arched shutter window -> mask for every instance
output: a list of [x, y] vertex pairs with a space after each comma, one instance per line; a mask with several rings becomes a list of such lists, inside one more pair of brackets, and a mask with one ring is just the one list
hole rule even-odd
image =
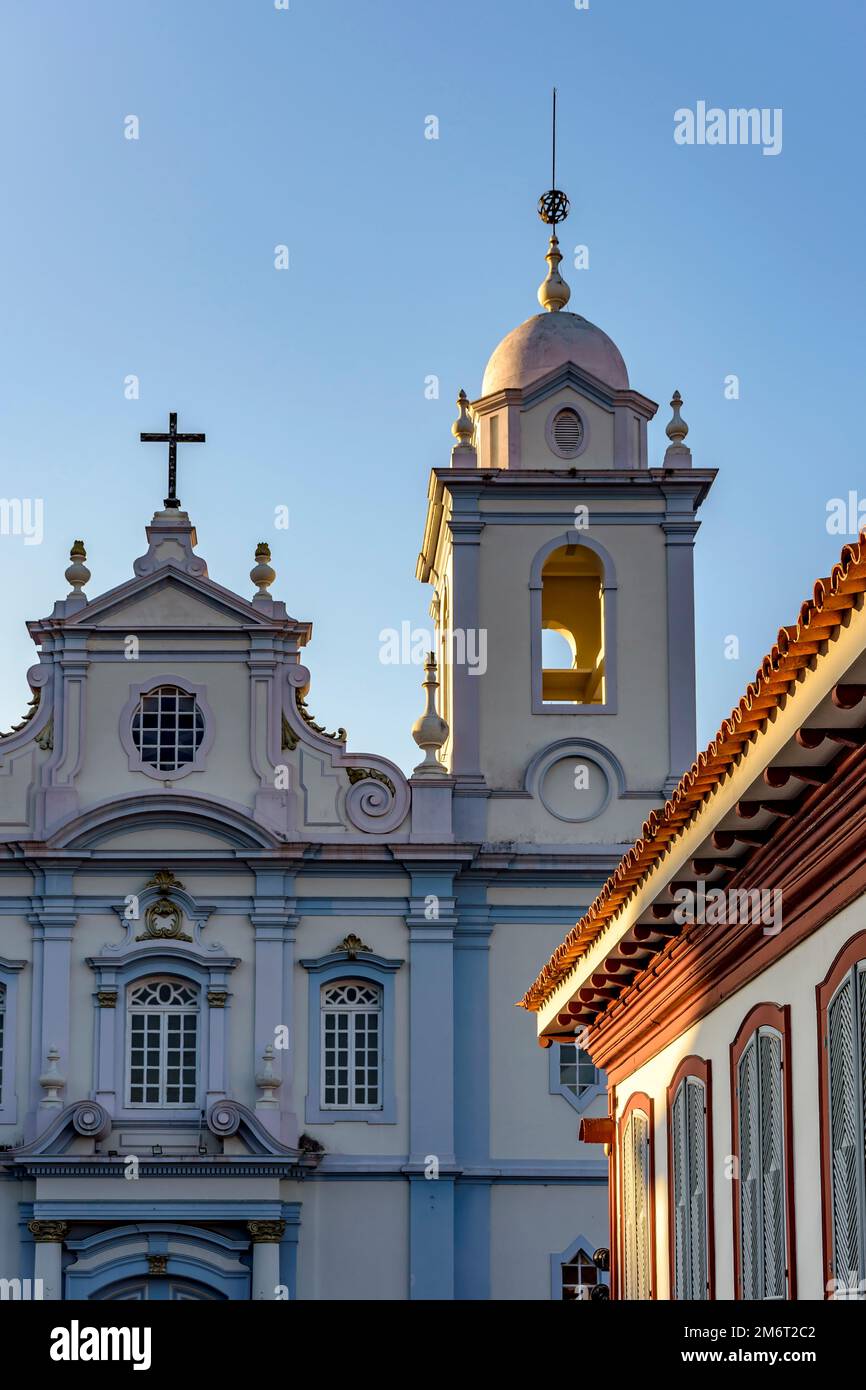
[[866, 1102], [866, 1075], [863, 1061], [866, 1050], [866, 969], [861, 963], [847, 975], [834, 993], [827, 1012], [827, 1063], [829, 1079], [829, 1104], [832, 1201], [833, 1273], [836, 1284], [836, 1296], [856, 1297], [866, 1276], [864, 1249], [866, 1242], [866, 1161], [864, 1150], [864, 1106]]
[[673, 1169], [672, 1182], [674, 1209], [674, 1294], [677, 1299], [704, 1300], [708, 1298], [708, 1258], [707, 1235], [708, 1228], [706, 1112], [706, 1087], [698, 1077], [686, 1077], [679, 1085], [671, 1108]]
[[738, 1068], [738, 1110], [740, 1181], [740, 1262], [743, 1298], [755, 1300], [784, 1299], [787, 1295], [785, 1239], [783, 1096], [782, 1085], [782, 1038], [774, 1028], [758, 1028], [742, 1052]]
[[648, 1116], [636, 1108], [630, 1115], [624, 1133], [622, 1150], [624, 1283], [624, 1295], [626, 1299], [651, 1299], [650, 1242], [650, 1141]]

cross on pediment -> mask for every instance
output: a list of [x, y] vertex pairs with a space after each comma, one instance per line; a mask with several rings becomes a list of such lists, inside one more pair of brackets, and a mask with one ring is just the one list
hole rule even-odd
[[171, 412], [169, 418], [169, 429], [167, 433], [141, 433], [140, 442], [160, 442], [169, 444], [168, 461], [168, 495], [164, 500], [164, 508], [169, 509], [179, 509], [180, 501], [177, 495], [177, 455], [176, 451], [178, 443], [206, 443], [205, 433], [177, 433], [177, 412]]

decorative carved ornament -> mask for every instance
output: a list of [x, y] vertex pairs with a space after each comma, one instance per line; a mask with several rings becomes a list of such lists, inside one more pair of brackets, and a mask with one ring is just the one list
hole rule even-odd
[[284, 1233], [286, 1224], [284, 1220], [275, 1220], [271, 1221], [251, 1221], [247, 1223], [247, 1228], [254, 1244], [267, 1243], [279, 1243]]
[[176, 877], [171, 870], [162, 869], [155, 872], [153, 876], [146, 884], [145, 888], [155, 887], [166, 893], [173, 889], [183, 889], [184, 885]]
[[392, 781], [386, 774], [379, 770], [372, 768], [351, 767], [346, 769], [349, 780], [352, 785], [362, 781], [371, 780], [379, 781], [389, 790], [392, 796], [396, 795], [396, 790]]
[[11, 730], [0, 733], [0, 738], [7, 738], [18, 732], [22, 729], [32, 720], [36, 713], [39, 706], [41, 695], [41, 690], [37, 689], [33, 697], [28, 703], [27, 711], [20, 722], [13, 726]]
[[361, 953], [371, 954], [371, 948], [362, 941], [357, 935], [350, 933], [344, 939], [336, 948], [336, 952], [345, 952], [350, 959], [354, 959]]
[[54, 721], [52, 715], [43, 729], [36, 737], [35, 742], [43, 751], [52, 751], [54, 747]]
[[117, 1004], [118, 993], [116, 989], [101, 989], [97, 991], [97, 1001], [100, 1008], [115, 1008]]
[[148, 1272], [151, 1276], [161, 1276], [167, 1274], [167, 1269], [168, 1255], [147, 1255]]
[[282, 713], [281, 738], [281, 749], [284, 751], [292, 751], [297, 747], [299, 740], [298, 735], [294, 733], [285, 714], [286, 713]]
[[323, 726], [316, 723], [308, 708], [299, 688], [296, 688], [295, 694], [296, 706], [301, 717], [308, 726], [321, 735], [337, 742], [347, 742], [347, 731], [341, 727], [335, 733], [329, 732]]
[[207, 1001], [211, 1008], [225, 1008], [228, 1000], [228, 991], [224, 989], [212, 988], [207, 991]]
[[171, 939], [189, 942], [193, 939], [182, 931], [183, 918], [179, 907], [167, 897], [162, 897], [147, 908], [144, 919], [145, 931], [135, 939], [140, 941], [150, 939]]
[[28, 1221], [28, 1228], [37, 1243], [54, 1243], [63, 1242], [68, 1232], [68, 1223], [61, 1221], [34, 1220]]

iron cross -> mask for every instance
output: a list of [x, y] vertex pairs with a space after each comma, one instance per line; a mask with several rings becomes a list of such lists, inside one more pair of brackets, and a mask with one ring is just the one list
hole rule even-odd
[[206, 443], [206, 436], [202, 433], [190, 433], [178, 434], [177, 429], [177, 412], [171, 412], [169, 418], [169, 433], [141, 433], [140, 438], [141, 442], [167, 442], [169, 446], [168, 469], [168, 495], [164, 500], [165, 509], [176, 509], [180, 507], [180, 501], [177, 495], [177, 458], [176, 449], [178, 443]]

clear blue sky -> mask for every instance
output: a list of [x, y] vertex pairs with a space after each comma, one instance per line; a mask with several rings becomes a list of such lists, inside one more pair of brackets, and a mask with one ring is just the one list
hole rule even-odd
[[[549, 88], [560, 88], [560, 182], [573, 199], [564, 244], [588, 243], [591, 270], [571, 273], [572, 307], [605, 328], [622, 348], [634, 386], [663, 405], [651, 430], [651, 463], [661, 462], [671, 389], [682, 390], [696, 464], [720, 468], [697, 543], [699, 734], [704, 743], [738, 696], [776, 633], [836, 557], [842, 541], [825, 530], [827, 499], [866, 487], [863, 456], [863, 6], [860, 0], [740, 0], [712, 5], [686, 0], [592, 0], [586, 12], [569, 0], [367, 0], [293, 0], [287, 13], [268, 0], [54, 0], [2, 2], [0, 17], [0, 496], [45, 498], [44, 543], [0, 536], [0, 727], [7, 728], [26, 708], [25, 671], [36, 657], [23, 620], [44, 615], [67, 588], [62, 576], [72, 538], [87, 540], [93, 595], [127, 578], [164, 488], [162, 449], [137, 443], [177, 408], [182, 428], [207, 431], [208, 445], [181, 451], [180, 488], [213, 578], [246, 594], [255, 542], [271, 540], [279, 595], [296, 617], [313, 620], [311, 709], [319, 720], [348, 726], [353, 750], [385, 752], [407, 768], [418, 758], [408, 730], [421, 707], [420, 670], [379, 664], [380, 629], [427, 623], [428, 592], [414, 580], [430, 467], [447, 463], [456, 390], [477, 394], [486, 357], [509, 329], [535, 311], [545, 239], [534, 205], [549, 181]], [[697, 104], [783, 108], [783, 153], [772, 159], [754, 147], [683, 147], [673, 143], [674, 110]], [[291, 529], [273, 530], [276, 505], [291, 507]], [[273, 269], [276, 244], [289, 245], [290, 270]], [[124, 117], [140, 118], [140, 140], [124, 140]], [[724, 378], [739, 375], [741, 399], [725, 400]], [[725, 660], [726, 635], [740, 637], [740, 661]], [[427, 375], [440, 376], [441, 399], [424, 399]], [[140, 400], [123, 398], [128, 374], [140, 377]], [[440, 119], [439, 141], [424, 139], [425, 116]]]

